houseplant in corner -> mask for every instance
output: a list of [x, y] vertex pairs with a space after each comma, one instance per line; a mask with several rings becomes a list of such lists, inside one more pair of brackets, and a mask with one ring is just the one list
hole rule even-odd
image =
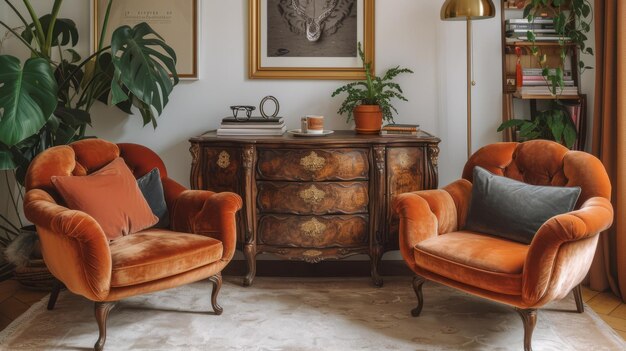
[[[31, 161], [37, 154], [50, 147], [67, 144], [86, 137], [86, 127], [91, 124], [90, 110], [97, 101], [114, 105], [130, 115], [133, 106], [142, 114], [144, 125], [151, 123], [156, 128], [156, 116], [161, 114], [178, 79], [175, 53], [147, 23], [139, 23], [133, 27], [121, 26], [113, 31], [110, 43], [104, 43], [108, 20], [113, 0], [108, 2], [100, 37], [94, 53], [83, 59], [74, 49], [79, 40], [79, 30], [71, 19], [58, 17], [64, 0], [54, 0], [50, 13], [41, 16], [37, 15], [29, 0], [23, 0], [23, 5], [27, 10], [23, 15], [9, 0], [4, 1], [21, 23], [20, 29], [12, 28], [1, 20], [0, 24], [30, 51], [30, 57], [22, 63], [19, 58], [9, 55], [0, 55], [0, 169], [14, 174], [18, 183], [23, 184], [26, 171]], [[0, 213], [1, 230], [15, 232], [18, 226], [10, 223], [8, 218]], [[16, 209], [22, 197], [16, 196], [13, 201]]]
[[402, 95], [403, 91], [397, 83], [391, 82], [395, 77], [403, 73], [414, 73], [410, 69], [397, 67], [391, 68], [385, 73], [383, 77], [375, 76], [371, 69], [371, 63], [365, 61], [365, 56], [360, 43], [358, 43], [358, 53], [365, 69], [366, 80], [354, 82], [344, 85], [333, 92], [332, 98], [344, 92], [348, 94], [337, 113], [342, 115], [347, 114], [347, 121], [348, 123], [353, 117], [356, 125], [355, 129], [358, 134], [379, 134], [382, 125], [382, 121], [393, 122], [393, 112], [397, 113], [396, 108], [389, 102], [393, 97], [405, 101], [409, 101]]
[[[593, 18], [591, 3], [587, 0], [530, 0], [524, 9], [523, 16], [530, 23], [534, 23], [535, 18], [547, 14], [552, 20], [556, 34], [559, 38], [560, 59], [557, 67], [550, 67], [545, 53], [541, 52], [540, 46], [536, 44], [536, 34], [532, 31], [527, 32], [528, 40], [531, 44], [530, 49], [542, 71], [543, 78], [554, 100], [549, 108], [539, 112], [532, 120], [522, 119], [511, 119], [501, 124], [497, 131], [502, 131], [508, 128], [513, 128], [519, 130], [519, 136], [525, 140], [538, 139], [554, 140], [570, 148], [574, 146], [577, 136], [577, 131], [574, 122], [568, 113], [561, 99], [564, 87], [564, 77], [566, 57], [574, 51], [584, 54], [593, 55], [593, 49], [586, 46], [587, 35], [591, 28], [591, 22]], [[589, 68], [580, 58], [577, 63], [580, 73]]]

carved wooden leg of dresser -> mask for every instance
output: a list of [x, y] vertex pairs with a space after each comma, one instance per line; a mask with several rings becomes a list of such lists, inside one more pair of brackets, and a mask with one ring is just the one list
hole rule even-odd
[[248, 271], [243, 281], [243, 286], [251, 286], [255, 277], [256, 273], [256, 243], [245, 243], [243, 252], [248, 266]]
[[371, 263], [371, 277], [374, 285], [378, 287], [383, 287], [383, 280], [378, 271], [379, 265], [383, 254], [383, 250], [382, 246], [375, 245], [371, 247], [370, 251], [371, 251], [370, 255]]

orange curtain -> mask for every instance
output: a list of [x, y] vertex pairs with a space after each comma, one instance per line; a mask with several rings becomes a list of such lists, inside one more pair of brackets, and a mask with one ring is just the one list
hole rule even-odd
[[589, 282], [592, 289], [602, 291], [609, 288], [626, 302], [626, 0], [595, 0], [596, 60], [596, 73], [593, 136], [593, 152], [604, 164], [610, 176], [613, 188], [612, 201], [615, 212], [615, 220], [611, 229], [601, 235], [597, 253], [590, 271]]

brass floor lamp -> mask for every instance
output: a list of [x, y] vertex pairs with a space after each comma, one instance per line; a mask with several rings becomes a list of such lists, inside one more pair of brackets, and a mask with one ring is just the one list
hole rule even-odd
[[448, 21], [467, 21], [467, 148], [468, 158], [472, 155], [471, 139], [472, 132], [471, 125], [471, 88], [475, 83], [472, 78], [472, 21], [495, 17], [495, 8], [492, 0], [446, 0], [442, 6], [440, 14], [441, 20]]

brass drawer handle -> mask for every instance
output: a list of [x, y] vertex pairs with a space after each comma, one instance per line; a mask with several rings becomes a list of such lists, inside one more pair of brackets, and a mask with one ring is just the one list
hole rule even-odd
[[301, 224], [300, 229], [302, 233], [306, 236], [310, 238], [314, 238], [320, 236], [326, 229], [326, 225], [315, 218], [308, 221]]
[[300, 161], [300, 165], [306, 170], [311, 172], [315, 172], [318, 171], [323, 168], [326, 163], [326, 160], [322, 157], [318, 156], [316, 152], [312, 151], [308, 156], [303, 157]]
[[316, 205], [320, 203], [325, 197], [326, 193], [313, 185], [309, 188], [303, 190], [299, 192], [299, 196], [305, 203], [310, 204]]
[[218, 156], [217, 164], [220, 168], [225, 169], [230, 165], [230, 156], [227, 151], [222, 151]]

